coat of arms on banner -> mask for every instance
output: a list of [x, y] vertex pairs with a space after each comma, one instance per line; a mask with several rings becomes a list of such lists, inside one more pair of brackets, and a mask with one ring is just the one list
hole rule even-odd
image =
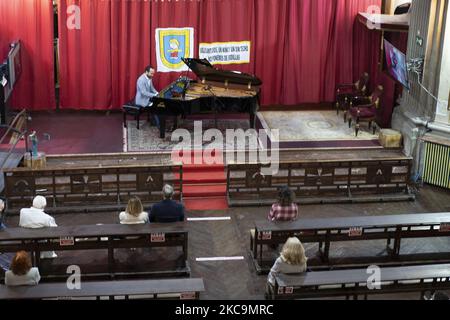
[[178, 72], [187, 71], [188, 68], [181, 59], [184, 58], [193, 58], [194, 50], [194, 28], [157, 28], [156, 33], [157, 71], [160, 72]]

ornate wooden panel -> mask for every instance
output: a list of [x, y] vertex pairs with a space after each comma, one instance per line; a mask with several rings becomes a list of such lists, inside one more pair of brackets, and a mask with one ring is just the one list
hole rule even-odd
[[150, 172], [146, 173], [138, 173], [137, 178], [137, 190], [140, 191], [161, 191], [164, 185], [164, 178], [163, 173], [159, 172]]
[[174, 186], [176, 199], [182, 200], [182, 166], [155, 166], [151, 167], [141, 166], [123, 166], [121, 167], [82, 168], [66, 169], [53, 169], [31, 170], [27, 168], [20, 168], [5, 170], [5, 193], [8, 203], [8, 210], [15, 212], [20, 208], [30, 206], [32, 197], [39, 194], [46, 197], [49, 207], [83, 206], [96, 205], [125, 205], [130, 197], [139, 196], [144, 203], [152, 203], [158, 201], [162, 198], [162, 189], [164, 184], [170, 184]]
[[264, 175], [261, 171], [261, 168], [249, 168], [246, 172], [246, 187], [253, 188], [269, 187], [272, 183], [272, 176], [268, 176]]
[[[261, 175], [261, 164], [232, 164], [227, 166], [227, 194], [230, 205], [267, 204], [277, 199], [277, 191], [280, 186], [289, 186], [296, 194], [300, 202], [304, 199], [319, 203], [336, 199], [340, 201], [347, 201], [352, 199], [356, 196], [394, 195], [398, 195], [406, 200], [411, 198], [408, 185], [410, 181], [412, 160], [407, 157], [403, 160], [353, 161], [330, 161], [324, 162], [308, 161], [287, 163], [280, 163], [278, 173], [273, 175]], [[383, 197], [372, 197], [379, 200]], [[397, 196], [396, 200], [401, 200]]]

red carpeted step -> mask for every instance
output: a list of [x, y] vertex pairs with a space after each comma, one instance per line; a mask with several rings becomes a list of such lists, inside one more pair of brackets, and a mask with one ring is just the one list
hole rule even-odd
[[[183, 184], [222, 184], [226, 183], [226, 179], [225, 174], [223, 170], [219, 171], [197, 171], [199, 172], [193, 171], [183, 172]], [[176, 179], [178, 179], [180, 175], [176, 174]]]
[[200, 172], [198, 171], [204, 172], [208, 171], [209, 172], [218, 171], [216, 172], [220, 171], [224, 173], [225, 170], [224, 165], [218, 165], [216, 164], [212, 165], [208, 165], [204, 164], [198, 165], [193, 164], [189, 164], [187, 165], [183, 165], [183, 172]]
[[[183, 196], [185, 207], [189, 210], [223, 210], [228, 209], [228, 205], [226, 195], [226, 181], [225, 168], [223, 164], [214, 164], [210, 165], [205, 163], [206, 162], [203, 156], [203, 151], [199, 150], [193, 150], [187, 157], [181, 160], [190, 159], [189, 161], [184, 161], [183, 166]], [[194, 163], [194, 156], [197, 157], [197, 161], [202, 163]], [[178, 179], [179, 175], [176, 171], [175, 175]]]
[[228, 209], [228, 205], [226, 197], [213, 197], [209, 198], [185, 198], [184, 201], [185, 207], [189, 210], [196, 210], [200, 211], [211, 210], [224, 210]]
[[[213, 168], [217, 168], [224, 167], [223, 163], [219, 164], [216, 164], [215, 161], [219, 161], [223, 162], [223, 157], [218, 154], [216, 158], [214, 153], [213, 158], [209, 158], [209, 152], [204, 153], [203, 150], [195, 150], [186, 153], [180, 152], [176, 152], [172, 154], [172, 160], [176, 162], [181, 162], [185, 166], [189, 168], [194, 168], [200, 166], [204, 166]], [[214, 164], [207, 164], [207, 160], [209, 162], [214, 162]], [[223, 151], [218, 151], [221, 153]]]
[[214, 184], [212, 185], [183, 185], [183, 196], [185, 199], [190, 198], [196, 198], [217, 197], [226, 197], [226, 184]]

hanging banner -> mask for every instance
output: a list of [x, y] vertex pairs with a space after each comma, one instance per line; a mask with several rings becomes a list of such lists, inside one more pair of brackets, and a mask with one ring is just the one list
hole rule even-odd
[[199, 48], [199, 57], [202, 59], [207, 59], [211, 64], [215, 65], [238, 64], [243, 64], [250, 63], [250, 57], [251, 41], [242, 41], [240, 42], [226, 42], [204, 43], [200, 43]]
[[187, 71], [188, 68], [180, 58], [193, 58], [194, 50], [194, 28], [157, 28], [155, 32], [156, 42], [157, 68], [157, 72], [180, 72]]

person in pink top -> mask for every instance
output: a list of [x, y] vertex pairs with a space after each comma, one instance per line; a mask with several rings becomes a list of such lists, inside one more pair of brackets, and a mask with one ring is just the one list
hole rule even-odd
[[268, 216], [268, 221], [292, 221], [298, 219], [299, 213], [298, 205], [295, 202], [295, 193], [288, 187], [284, 187], [280, 189], [277, 203], [273, 204]]

